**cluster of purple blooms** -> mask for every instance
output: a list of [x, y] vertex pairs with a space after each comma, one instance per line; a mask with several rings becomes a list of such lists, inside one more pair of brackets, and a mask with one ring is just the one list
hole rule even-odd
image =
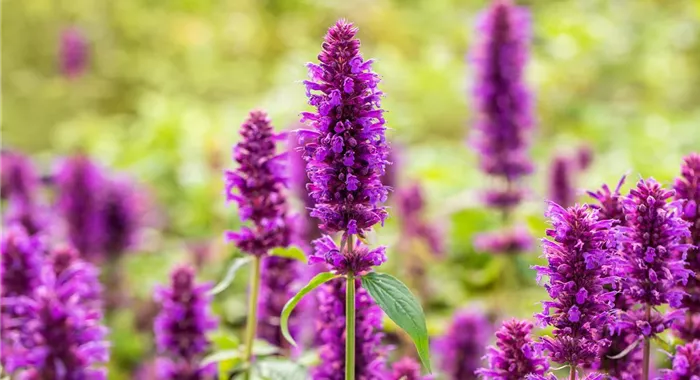
[[5, 370], [22, 379], [106, 379], [105, 364], [110, 356], [106, 340], [107, 330], [102, 324], [101, 288], [98, 278], [98, 270], [91, 264], [83, 261], [75, 251], [64, 247], [56, 247], [48, 254], [40, 236], [28, 236], [21, 226], [11, 225], [3, 233], [0, 272], [2, 283], [1, 311], [2, 325], [2, 363]]
[[435, 342], [434, 351], [440, 353], [440, 367], [449, 379], [463, 379], [467, 380], [476, 379], [476, 373], [481, 365], [481, 359], [485, 353], [485, 349], [491, 334], [491, 323], [481, 311], [462, 310], [455, 313], [453, 320], [446, 330], [445, 335]]

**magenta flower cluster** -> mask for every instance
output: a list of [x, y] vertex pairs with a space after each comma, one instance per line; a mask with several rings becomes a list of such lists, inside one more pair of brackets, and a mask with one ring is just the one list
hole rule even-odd
[[[319, 338], [319, 345], [318, 350], [321, 363], [312, 370], [312, 379], [317, 380], [344, 380], [345, 356], [345, 290], [346, 282], [340, 279], [336, 279], [325, 284], [318, 290], [317, 297], [318, 309], [316, 320], [316, 327]], [[360, 285], [359, 280], [355, 283], [356, 289], [356, 314], [355, 371], [357, 379], [370, 380], [384, 380], [386, 352], [381, 343], [382, 336], [381, 327], [382, 312], [366, 291]]]
[[380, 265], [386, 261], [386, 247], [382, 246], [371, 249], [359, 240], [355, 241], [351, 250], [346, 246], [342, 252], [335, 242], [331, 237], [325, 235], [313, 242], [314, 252], [309, 258], [309, 264], [315, 264], [324, 263], [328, 265], [329, 269], [338, 274], [345, 274], [349, 272], [357, 274], [363, 274], [371, 270], [372, 267]]
[[371, 70], [372, 60], [364, 60], [359, 52], [360, 41], [355, 38], [358, 29], [343, 19], [329, 29], [318, 58], [321, 64], [308, 63], [310, 80], [305, 81], [309, 103], [316, 108], [316, 112], [302, 112], [302, 120], [310, 129], [298, 130], [299, 137], [305, 141], [304, 155], [311, 184], [307, 187], [316, 204], [311, 215], [321, 220], [320, 226], [325, 232], [332, 233], [342, 231], [346, 234], [357, 234], [361, 236], [374, 225], [384, 221], [388, 214], [382, 204], [387, 198], [387, 189], [380, 181], [387, 165], [388, 145], [384, 137], [385, 122], [380, 104], [381, 92], [376, 88], [380, 77]]
[[196, 284], [194, 270], [186, 266], [181, 266], [174, 269], [171, 275], [171, 285], [157, 289], [155, 295], [156, 301], [161, 305], [161, 309], [154, 323], [155, 339], [159, 357], [157, 365], [160, 379], [213, 379], [216, 372], [216, 365], [201, 366], [200, 362], [210, 345], [206, 335], [217, 327], [217, 321], [212, 315], [209, 309], [211, 301], [210, 284]]
[[672, 361], [672, 369], [662, 371], [662, 377], [658, 380], [695, 380], [700, 378], [700, 340], [694, 340], [686, 344], [676, 347], [676, 351]]
[[286, 199], [284, 194], [285, 180], [283, 173], [285, 169], [285, 154], [276, 154], [276, 141], [281, 137], [275, 134], [268, 115], [262, 111], [253, 111], [241, 127], [240, 132], [242, 139], [233, 149], [233, 158], [238, 164], [236, 170], [226, 172], [226, 196], [228, 201], [234, 201], [238, 204], [241, 221], [251, 220], [252, 227], [245, 226], [238, 232], [227, 231], [228, 240], [233, 241], [239, 249], [248, 254], [259, 256], [267, 254], [274, 247], [286, 247], [290, 241], [290, 230], [288, 221]]
[[433, 352], [439, 353], [439, 365], [448, 380], [468, 380], [477, 378], [476, 372], [480, 366], [480, 361], [484, 354], [492, 330], [491, 323], [484, 314], [478, 311], [463, 310], [456, 312], [444, 335], [435, 341]]
[[604, 329], [611, 321], [614, 298], [614, 292], [608, 291], [603, 286], [613, 283], [613, 279], [606, 268], [610, 263], [611, 253], [608, 249], [614, 236], [610, 231], [614, 222], [610, 220], [599, 220], [597, 211], [587, 206], [576, 206], [566, 209], [554, 203], [550, 203], [546, 214], [551, 220], [552, 228], [545, 231], [550, 239], [542, 239], [543, 251], [549, 265], [542, 267], [535, 267], [538, 272], [538, 280], [543, 276], [548, 276], [548, 281], [544, 286], [551, 297], [551, 301], [543, 301], [544, 311], [536, 316], [543, 325], [553, 326], [553, 337], [543, 337], [540, 344], [554, 362], [567, 364], [573, 367], [593, 365], [610, 342], [603, 337]]
[[491, 380], [519, 380], [528, 375], [543, 375], [549, 368], [549, 363], [530, 336], [533, 326], [530, 322], [513, 319], [503, 323], [502, 327], [496, 332], [496, 346], [489, 347], [486, 355], [487, 367], [478, 370], [477, 373], [481, 378]]

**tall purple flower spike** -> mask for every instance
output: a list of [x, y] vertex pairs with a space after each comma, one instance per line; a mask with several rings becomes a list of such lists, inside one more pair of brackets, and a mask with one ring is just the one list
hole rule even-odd
[[281, 137], [275, 134], [268, 115], [262, 111], [252, 111], [246, 121], [242, 124], [240, 132], [242, 139], [233, 149], [233, 157], [239, 166], [235, 170], [226, 172], [226, 196], [228, 201], [234, 201], [238, 204], [241, 221], [252, 221], [252, 227], [245, 226], [238, 232], [227, 231], [227, 239], [234, 242], [243, 252], [257, 256], [266, 255], [271, 248], [288, 246], [290, 241], [290, 231], [287, 213], [287, 205], [284, 190], [286, 181], [283, 175], [286, 164], [286, 155], [276, 153], [276, 141]]
[[212, 364], [202, 367], [199, 363], [211, 345], [206, 335], [217, 327], [217, 322], [209, 310], [211, 302], [211, 296], [208, 292], [210, 288], [209, 284], [195, 284], [195, 274], [192, 268], [186, 266], [176, 267], [171, 274], [171, 286], [156, 289], [155, 295], [156, 301], [160, 303], [162, 308], [154, 323], [156, 345], [159, 356], [157, 364], [160, 379], [213, 379], [216, 373], [216, 366]]
[[[279, 321], [279, 317], [287, 301], [293, 297], [299, 289], [298, 281], [301, 277], [299, 262], [293, 259], [271, 256], [263, 257], [261, 276], [260, 294], [258, 304], [258, 317], [257, 336], [276, 346], [289, 350], [291, 348], [282, 335]], [[298, 336], [299, 330], [298, 311], [297, 309], [290, 319], [290, 331], [295, 340]]]
[[440, 356], [439, 365], [448, 380], [468, 380], [477, 379], [476, 371], [480, 366], [480, 361], [484, 355], [486, 346], [492, 329], [491, 324], [485, 315], [478, 311], [462, 310], [456, 313], [444, 336], [436, 340], [434, 350]]
[[98, 304], [87, 296], [100, 289], [97, 276], [85, 276], [86, 271], [96, 273], [96, 269], [87, 263], [83, 263], [87, 268], [79, 268], [75, 266], [67, 268], [44, 265], [42, 271], [42, 282], [31, 295], [3, 300], [22, 309], [23, 313], [9, 321], [9, 325], [17, 328], [11, 336], [13, 345], [7, 358], [7, 370], [14, 373], [20, 379], [106, 379], [106, 364], [109, 358], [109, 344], [106, 339], [108, 329], [102, 325], [102, 311]]
[[137, 196], [136, 189], [133, 184], [124, 179], [119, 179], [105, 183], [105, 191], [102, 206], [100, 211], [101, 215], [102, 223], [105, 232], [102, 244], [102, 251], [113, 257], [117, 257], [133, 247], [139, 227], [140, 219], [140, 209], [139, 200]]
[[12, 321], [23, 315], [27, 312], [11, 300], [24, 296], [31, 296], [35, 290], [40, 285], [41, 271], [43, 263], [44, 249], [38, 238], [28, 236], [25, 230], [19, 225], [5, 226], [2, 232], [2, 239], [0, 243], [0, 279], [1, 283], [0, 290], [0, 362], [6, 367], [8, 358], [12, 356], [11, 337], [20, 326], [12, 326]]
[[622, 197], [620, 193], [620, 190], [625, 181], [626, 176], [623, 176], [618, 183], [614, 191], [611, 191], [607, 184], [604, 184], [601, 189], [594, 192], [590, 191], [587, 192], [590, 197], [596, 200], [600, 204], [594, 204], [589, 207], [591, 207], [598, 210], [600, 219], [610, 219], [618, 221], [618, 224], [624, 224], [625, 220], [624, 210], [622, 204]]
[[316, 203], [311, 215], [321, 220], [320, 227], [327, 233], [341, 232], [363, 236], [373, 225], [384, 221], [387, 216], [386, 208], [380, 205], [386, 200], [388, 190], [380, 181], [387, 165], [388, 145], [385, 139], [385, 122], [380, 104], [381, 92], [376, 88], [380, 77], [371, 70], [372, 60], [364, 60], [359, 51], [360, 41], [355, 38], [358, 29], [342, 19], [329, 29], [318, 58], [321, 64], [308, 63], [310, 80], [305, 81], [309, 103], [316, 108], [316, 112], [303, 112], [301, 121], [310, 128], [298, 130], [298, 136], [306, 142], [304, 154], [311, 183], [307, 188]]
[[93, 260], [98, 258], [102, 253], [101, 245], [104, 238], [104, 232], [100, 210], [103, 200], [105, 180], [101, 169], [85, 155], [77, 155], [68, 158], [62, 162], [56, 175], [56, 182], [58, 186], [58, 192], [57, 205], [59, 213], [65, 220], [70, 241], [84, 257]]
[[88, 51], [88, 45], [84, 35], [81, 30], [75, 27], [69, 27], [64, 29], [61, 35], [60, 46], [60, 68], [63, 75], [69, 78], [76, 78], [82, 75], [87, 67]]
[[663, 376], [658, 380], [695, 380], [700, 379], [700, 340], [695, 340], [684, 345], [677, 347], [672, 362], [672, 368], [668, 370], [662, 370]]
[[400, 188], [396, 194], [397, 214], [401, 224], [402, 241], [414, 239], [418, 239], [426, 243], [426, 244], [433, 254], [440, 255], [444, 252], [444, 242], [442, 238], [441, 233], [432, 223], [425, 221], [423, 215], [425, 207], [423, 192], [418, 182], [416, 182], [411, 185], [404, 188]]
[[533, 341], [530, 335], [533, 326], [530, 322], [513, 319], [503, 323], [502, 327], [496, 332], [496, 346], [489, 347], [486, 355], [487, 367], [478, 370], [477, 374], [483, 379], [494, 380], [521, 380], [527, 375], [543, 375], [549, 368], [549, 364]]
[[502, 178], [508, 185], [501, 189], [489, 191], [486, 198], [487, 204], [497, 208], [510, 209], [519, 203], [522, 197], [520, 190], [514, 188], [513, 184], [533, 171], [533, 165], [528, 155], [529, 135], [533, 126], [533, 119], [531, 107], [531, 97], [524, 81], [524, 70], [528, 57], [530, 34], [530, 17], [526, 8], [516, 7], [510, 0], [497, 0], [481, 15], [476, 30], [481, 37], [471, 54], [471, 60], [475, 66], [476, 76], [473, 92], [476, 111], [476, 121], [472, 143], [480, 156], [480, 167], [486, 174]]
[[[345, 356], [345, 291], [346, 281], [335, 279], [321, 286], [318, 293], [317, 334], [319, 338], [319, 346], [318, 350], [321, 361], [319, 365], [312, 369], [312, 380], [344, 380]], [[360, 285], [359, 280], [355, 283], [356, 289], [356, 334], [355, 371], [357, 379], [370, 380], [385, 380], [385, 366], [386, 350], [381, 344], [382, 337], [381, 326], [382, 312], [366, 291]]]
[[606, 290], [604, 286], [613, 282], [614, 278], [610, 275], [611, 255], [609, 248], [613, 235], [610, 230], [613, 225], [613, 220], [599, 220], [597, 212], [586, 205], [576, 205], [566, 209], [550, 201], [546, 215], [551, 221], [553, 227], [545, 232], [550, 239], [542, 239], [544, 255], [549, 265], [533, 267], [538, 271], [538, 282], [542, 281], [542, 276], [547, 276], [548, 280], [544, 286], [552, 300], [542, 302], [545, 310], [536, 316], [542, 324], [553, 326], [553, 337], [543, 337], [539, 344], [546, 351], [553, 362], [567, 364], [573, 367], [589, 366], [597, 362], [602, 351], [606, 349], [610, 341], [604, 337], [604, 328], [612, 321], [612, 312], [615, 292]]
[[695, 274], [689, 276], [687, 285], [683, 288], [687, 294], [683, 301], [683, 306], [688, 309], [688, 316], [685, 323], [678, 324], [677, 329], [681, 337], [687, 340], [700, 339], [700, 325], [695, 325], [693, 316], [700, 315], [700, 282], [698, 278], [700, 274], [700, 154], [694, 153], [684, 158], [680, 176], [674, 182], [673, 187], [676, 192], [674, 199], [682, 203], [682, 212], [681, 217], [690, 224], [690, 235], [685, 241], [691, 245], [687, 252], [688, 269]]
[[28, 201], [33, 198], [35, 189], [39, 184], [39, 178], [29, 158], [17, 152], [3, 149], [0, 153], [0, 160], [1, 170], [0, 175], [1, 179], [0, 184], [0, 198], [7, 199], [13, 198], [19, 200]]
[[575, 173], [577, 169], [572, 160], [565, 156], [557, 155], [552, 161], [549, 174], [549, 188], [548, 195], [549, 199], [563, 207], [568, 207], [573, 205], [575, 201], [576, 193], [573, 182]]
[[[627, 224], [619, 228], [619, 237], [623, 259], [621, 269], [625, 275], [623, 294], [641, 307], [630, 311], [623, 316], [621, 327], [633, 328], [638, 336], [651, 337], [665, 330], [675, 319], [682, 318], [683, 312], [679, 309], [662, 316], [655, 308], [668, 303], [672, 308], [680, 308], [685, 293], [676, 287], [681, 284], [685, 285], [688, 277], [692, 272], [685, 268], [685, 255], [688, 245], [683, 243], [690, 234], [687, 223], [680, 218], [680, 202], [666, 203], [674, 195], [674, 191], [664, 189], [653, 179], [639, 180], [639, 182], [622, 201]], [[646, 308], [652, 309], [650, 319], [645, 314]]]

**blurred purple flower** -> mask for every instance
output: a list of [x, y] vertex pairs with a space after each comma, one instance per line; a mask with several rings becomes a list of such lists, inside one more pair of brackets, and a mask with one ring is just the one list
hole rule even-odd
[[[317, 333], [320, 339], [318, 350], [321, 362], [318, 366], [312, 369], [312, 380], [344, 380], [345, 356], [345, 291], [346, 281], [339, 279], [335, 279], [321, 286], [318, 293]], [[385, 366], [386, 348], [381, 345], [382, 334], [381, 330], [382, 311], [374, 302], [367, 292], [361, 286], [358, 278], [355, 284], [356, 288], [356, 332], [355, 373], [357, 379], [370, 380], [385, 380]]]
[[[640, 334], [649, 337], [655, 335], [664, 330], [665, 322], [652, 326], [644, 315], [643, 309], [654, 308], [667, 303], [674, 308], [682, 307], [682, 299], [685, 293], [675, 286], [685, 284], [691, 272], [684, 268], [687, 245], [682, 243], [689, 235], [688, 225], [679, 216], [679, 202], [669, 203], [665, 202], [673, 196], [675, 192], [664, 189], [653, 179], [639, 181], [636, 188], [632, 189], [627, 197], [622, 200], [627, 225], [619, 227], [619, 239], [622, 245], [621, 253], [624, 258], [621, 269], [625, 276], [623, 292], [632, 301], [640, 305], [642, 309], [629, 311], [626, 317], [626, 325], [631, 327], [636, 326]], [[673, 313], [659, 319], [666, 320], [675, 318]]]
[[53, 270], [55, 278], [55, 283], [60, 286], [66, 283], [72, 283], [71, 287], [72, 291], [71, 295], [79, 296], [81, 305], [90, 309], [101, 310], [103, 303], [103, 287], [100, 282], [100, 272], [98, 268], [91, 264], [81, 259], [79, 252], [71, 247], [63, 245], [59, 245], [51, 249], [47, 258], [47, 263]]
[[[299, 264], [296, 260], [272, 256], [263, 257], [261, 276], [260, 294], [258, 304], [258, 317], [257, 336], [277, 347], [290, 349], [288, 343], [281, 333], [280, 322], [279, 318], [285, 305], [296, 293], [298, 289], [298, 280], [301, 276]], [[290, 319], [290, 331], [295, 340], [298, 336], [298, 319], [295, 315], [302, 311], [297, 308]]]
[[82, 75], [87, 67], [88, 51], [88, 43], [82, 31], [76, 27], [67, 27], [61, 32], [60, 49], [60, 68], [63, 75], [69, 78], [76, 78]]
[[439, 365], [448, 380], [468, 380], [477, 379], [476, 371], [480, 366], [480, 362], [485, 353], [485, 349], [491, 334], [492, 326], [486, 316], [480, 312], [462, 310], [456, 312], [451, 323], [443, 336], [435, 341], [434, 352], [439, 353]]
[[135, 242], [140, 222], [140, 210], [139, 199], [136, 193], [136, 189], [133, 184], [123, 179], [119, 180], [112, 180], [104, 183], [104, 190], [103, 201], [101, 205], [101, 217], [104, 230], [102, 248], [103, 252], [113, 258], [118, 257], [132, 247]]
[[102, 204], [105, 184], [102, 170], [85, 155], [77, 155], [65, 159], [59, 167], [56, 176], [56, 180], [58, 187], [57, 205], [59, 214], [63, 217], [67, 225], [69, 238], [71, 242], [84, 257], [94, 261], [102, 253], [101, 246], [104, 236], [103, 222], [101, 218], [100, 208]]
[[316, 220], [310, 215], [315, 204], [307, 189], [310, 183], [306, 170], [306, 163], [303, 157], [304, 145], [299, 143], [296, 134], [290, 134], [289, 141], [289, 180], [292, 193], [301, 201], [303, 209], [300, 213], [297, 225], [298, 227], [294, 229], [296, 236], [295, 240], [299, 241], [307, 255], [312, 253], [311, 242], [322, 236]]
[[358, 29], [343, 19], [329, 29], [318, 58], [321, 65], [311, 63], [307, 64], [310, 80], [305, 81], [309, 103], [316, 108], [316, 112], [303, 112], [301, 121], [311, 128], [298, 130], [299, 137], [307, 142], [304, 148], [304, 157], [307, 161], [307, 170], [311, 183], [307, 188], [316, 203], [311, 215], [321, 220], [320, 228], [329, 233], [343, 231], [344, 234], [357, 234], [361, 236], [374, 225], [384, 221], [387, 216], [386, 208], [380, 205], [386, 201], [388, 190], [380, 181], [388, 161], [388, 144], [385, 139], [385, 123], [380, 106], [381, 91], [376, 88], [380, 77], [371, 70], [372, 60], [364, 60], [359, 52], [360, 41], [355, 38]]
[[483, 201], [487, 206], [498, 209], [509, 210], [520, 204], [525, 198], [525, 191], [521, 189], [508, 189], [504, 190], [494, 189], [484, 191], [483, 196]]
[[65, 272], [57, 277], [52, 266], [45, 266], [42, 271], [42, 284], [30, 295], [4, 300], [22, 309], [23, 313], [8, 323], [16, 328], [13, 337], [13, 346], [7, 361], [7, 370], [13, 372], [21, 379], [107, 379], [105, 366], [109, 358], [109, 344], [106, 340], [107, 330], [102, 324], [102, 311], [82, 298], [85, 287], [96, 287], [100, 284], [96, 282], [89, 283], [86, 276], [66, 276]]
[[3, 149], [0, 153], [0, 198], [7, 199], [13, 197], [19, 201], [29, 201], [33, 198], [36, 187], [39, 185], [39, 178], [30, 159], [18, 152]]
[[606, 267], [612, 264], [608, 247], [613, 235], [610, 230], [613, 224], [613, 220], [598, 220], [598, 212], [585, 205], [576, 205], [566, 209], [550, 201], [546, 216], [551, 219], [552, 227], [545, 232], [551, 239], [542, 239], [544, 257], [549, 261], [547, 267], [536, 266], [538, 283], [543, 275], [548, 277], [548, 281], [544, 286], [552, 300], [542, 302], [545, 310], [536, 316], [543, 325], [553, 326], [553, 337], [541, 337], [540, 346], [548, 352], [552, 361], [574, 367], [591, 365], [598, 361], [600, 354], [611, 342], [603, 336], [605, 327], [611, 323], [615, 292], [605, 290], [604, 286], [613, 282], [614, 278], [609, 275], [610, 271]]
[[695, 340], [684, 345], [677, 346], [675, 355], [673, 356], [672, 369], [668, 370], [662, 370], [663, 377], [659, 379], [666, 380], [696, 380], [700, 379], [700, 340]]
[[210, 288], [209, 284], [196, 284], [194, 270], [186, 266], [181, 266], [174, 269], [171, 275], [171, 286], [156, 288], [155, 297], [156, 301], [160, 303], [162, 308], [154, 323], [156, 346], [159, 354], [158, 365], [159, 379], [214, 379], [217, 367], [213, 364], [201, 368], [199, 362], [210, 347], [206, 334], [217, 327], [217, 322], [209, 310], [211, 302], [211, 296], [208, 292]]
[[235, 171], [226, 171], [226, 197], [228, 201], [234, 201], [238, 204], [241, 221], [251, 220], [253, 224], [252, 228], [246, 226], [237, 232], [227, 231], [227, 239], [234, 242], [243, 252], [257, 256], [265, 255], [274, 247], [286, 247], [290, 241], [290, 230], [287, 218], [287, 206], [285, 196], [283, 192], [286, 180], [283, 175], [285, 168], [285, 154], [276, 155], [276, 141], [280, 137], [275, 134], [268, 115], [262, 111], [252, 111], [247, 120], [241, 125], [240, 133], [243, 139], [234, 147], [233, 156], [238, 165]]
[[398, 190], [396, 194], [397, 215], [401, 225], [401, 241], [405, 241], [413, 239], [417, 239], [425, 242], [434, 255], [441, 255], [444, 251], [444, 242], [440, 231], [431, 223], [426, 222], [423, 217], [425, 210], [425, 203], [422, 190], [419, 184], [416, 182], [409, 186]]
[[497, 231], [478, 234], [474, 240], [474, 246], [478, 252], [488, 252], [496, 254], [506, 254], [511, 255], [529, 251], [533, 248], [534, 242], [532, 236], [525, 226], [517, 226], [512, 228]]
[[549, 199], [563, 207], [568, 207], [574, 204], [576, 196], [573, 182], [574, 182], [575, 171], [578, 169], [573, 165], [574, 163], [567, 157], [559, 155], [552, 160], [549, 175], [549, 188], [548, 195]]
[[373, 266], [378, 266], [386, 261], [386, 247], [382, 246], [371, 250], [358, 239], [354, 244], [352, 251], [348, 250], [345, 246], [345, 251], [341, 253], [339, 248], [330, 236], [324, 235], [323, 237], [314, 241], [314, 253], [309, 258], [309, 264], [316, 264], [323, 263], [327, 264], [332, 271], [339, 274], [345, 274], [349, 272], [359, 275], [363, 274], [371, 270]]
[[509, 191], [502, 191], [500, 197], [490, 192], [486, 204], [507, 210], [515, 206], [517, 198], [511, 196], [520, 192], [511, 191], [513, 183], [533, 171], [533, 165], [528, 155], [529, 135], [533, 126], [533, 119], [531, 107], [531, 97], [524, 81], [524, 70], [528, 57], [530, 34], [530, 13], [524, 8], [514, 6], [510, 0], [496, 1], [480, 15], [477, 28], [480, 38], [470, 56], [476, 71], [475, 85], [473, 90], [475, 106], [477, 115], [474, 127], [473, 145], [480, 155], [480, 167], [487, 174], [503, 178], [508, 184]]
[[589, 168], [593, 161], [594, 153], [592, 148], [588, 145], [581, 145], [578, 149], [576, 155], [576, 161], [578, 166], [578, 170], [585, 170]]
[[431, 380], [434, 378], [429, 375], [425, 376], [421, 375], [421, 365], [415, 360], [409, 357], [404, 357], [392, 364], [391, 369], [391, 374], [387, 380]]
[[496, 346], [489, 347], [486, 356], [488, 366], [477, 371], [478, 375], [483, 379], [496, 380], [520, 380], [529, 374], [542, 375], [548, 370], [549, 364], [533, 341], [530, 335], [533, 326], [530, 322], [513, 319], [503, 323], [502, 327], [496, 332]]

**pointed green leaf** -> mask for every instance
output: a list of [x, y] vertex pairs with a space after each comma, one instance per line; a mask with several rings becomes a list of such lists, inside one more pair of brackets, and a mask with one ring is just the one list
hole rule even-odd
[[291, 299], [286, 303], [281, 314], [280, 322], [282, 333], [286, 340], [296, 348], [296, 344], [289, 331], [288, 320], [293, 310], [303, 297], [311, 291], [322, 284], [330, 280], [341, 276], [328, 272], [324, 272], [317, 275], [313, 278]]
[[294, 259], [299, 261], [306, 262], [307, 258], [302, 249], [296, 246], [291, 246], [284, 248], [275, 248], [269, 253], [273, 256], [281, 257], [285, 258]]
[[362, 277], [362, 287], [366, 289], [370, 295], [387, 315], [392, 320], [400, 327], [409, 334], [416, 346], [417, 351], [424, 366], [431, 372], [431, 368], [429, 354], [429, 341], [425, 317], [421, 306], [417, 299], [403, 283], [392, 276], [382, 273], [370, 272]]
[[224, 361], [239, 359], [242, 357], [242, 352], [238, 349], [230, 349], [226, 350], [217, 351], [207, 356], [202, 360], [201, 365], [205, 366], [209, 364]]
[[210, 292], [213, 296], [225, 290], [233, 282], [235, 275], [236, 271], [252, 260], [252, 256], [246, 256], [244, 257], [240, 257], [233, 260], [232, 261], [225, 275], [224, 279], [213, 288]]

